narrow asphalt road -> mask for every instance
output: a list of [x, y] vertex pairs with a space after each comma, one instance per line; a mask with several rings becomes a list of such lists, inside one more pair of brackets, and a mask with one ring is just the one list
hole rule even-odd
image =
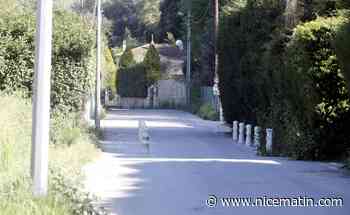
[[[302, 215], [350, 215], [350, 176], [331, 163], [292, 161], [285, 158], [265, 157], [258, 157], [252, 148], [246, 146], [233, 143], [229, 135], [219, 131], [218, 123], [205, 121], [185, 112], [166, 110], [112, 110], [102, 122], [104, 133], [104, 140], [102, 144], [103, 154], [99, 159], [85, 168], [87, 178], [86, 183], [87, 189], [92, 192], [100, 198], [99, 204], [104, 207], [113, 214], [122, 215], [239, 215], [251, 214]], [[313, 203], [318, 204], [321, 198], [341, 197], [343, 201], [343, 206], [325, 207], [303, 207], [303, 204], [312, 204], [312, 200], [297, 200], [300, 197], [314, 198]], [[262, 198], [256, 203], [260, 206], [233, 206], [233, 203], [225, 206], [222, 201], [222, 197], [251, 197], [254, 204], [256, 198]], [[149, 148], [137, 140], [138, 120], [144, 120], [149, 128], [151, 139]], [[259, 207], [263, 204], [271, 205], [273, 200], [275, 204], [290, 204], [295, 205], [299, 201], [301, 207]], [[216, 199], [206, 202], [210, 195], [215, 195]], [[277, 198], [296, 198], [284, 201]], [[331, 204], [328, 199], [320, 204]]]

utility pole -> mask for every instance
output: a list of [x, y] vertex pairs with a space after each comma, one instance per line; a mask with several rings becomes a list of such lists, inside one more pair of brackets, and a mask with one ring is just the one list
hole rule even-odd
[[187, 104], [190, 109], [191, 99], [190, 101], [191, 93], [191, 8], [192, 4], [190, 0], [188, 2], [188, 6], [187, 25], [187, 67], [186, 71], [187, 89], [187, 96], [186, 94], [187, 100]]
[[96, 41], [96, 45], [97, 43], [96, 50], [96, 69], [95, 98], [95, 125], [96, 129], [100, 129], [100, 117], [101, 109], [100, 111], [101, 105], [101, 78], [101, 26], [102, 22], [101, 5], [101, 0], [97, 0], [97, 22]]
[[219, 61], [218, 52], [218, 44], [219, 24], [219, 0], [212, 0], [213, 2], [213, 6], [214, 34], [214, 58], [214, 94], [217, 95], [218, 99], [219, 112], [220, 118], [220, 122], [223, 122], [224, 120], [223, 114], [222, 105], [220, 97], [219, 83], [218, 68]]
[[33, 194], [36, 197], [46, 196], [48, 187], [48, 155], [49, 139], [50, 117], [50, 88], [51, 74], [52, 30], [52, 10], [53, 4], [52, 0], [39, 0], [37, 7], [36, 45], [35, 58], [35, 74], [33, 86], [33, 100], [32, 123], [32, 140], [31, 163], [31, 175], [33, 182], [32, 188]]

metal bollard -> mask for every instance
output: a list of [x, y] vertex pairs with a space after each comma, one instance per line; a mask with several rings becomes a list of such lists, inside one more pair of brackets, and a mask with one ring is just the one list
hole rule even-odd
[[239, 132], [238, 143], [240, 144], [244, 144], [244, 128], [245, 124], [242, 122], [243, 123], [239, 123]]
[[251, 133], [252, 126], [249, 124], [247, 125], [246, 126], [246, 135], [245, 144], [248, 146], [250, 146], [252, 142], [251, 139], [251, 135], [252, 131]]
[[271, 153], [272, 152], [273, 142], [273, 129], [268, 129], [270, 128], [266, 129], [266, 151], [267, 153]]
[[238, 139], [238, 121], [233, 121], [233, 127], [232, 131], [233, 133], [232, 134], [233, 140], [235, 143]]
[[260, 136], [261, 128], [259, 126], [255, 126], [254, 129], [254, 146], [256, 147], [260, 147]]

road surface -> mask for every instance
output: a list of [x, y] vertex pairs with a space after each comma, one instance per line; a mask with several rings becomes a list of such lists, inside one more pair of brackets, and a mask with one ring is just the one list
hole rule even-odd
[[[85, 168], [87, 178], [86, 183], [87, 189], [100, 198], [98, 204], [106, 208], [111, 214], [124, 215], [240, 215], [248, 214], [307, 215], [350, 215], [350, 175], [343, 170], [339, 169], [338, 165], [330, 163], [293, 161], [283, 158], [257, 156], [253, 148], [233, 143], [229, 135], [222, 132], [217, 123], [202, 120], [195, 116], [185, 112], [169, 110], [112, 110], [107, 114], [107, 118], [101, 122], [104, 132], [104, 139], [101, 144], [104, 152], [100, 158]], [[144, 120], [149, 128], [151, 139], [149, 148], [138, 141], [138, 120]], [[324, 207], [316, 204], [329, 205], [339, 205], [342, 201], [343, 206]], [[242, 206], [243, 202], [250, 200], [253, 206]], [[224, 198], [251, 198], [247, 200], [239, 199], [221, 199]], [[328, 200], [333, 197], [338, 199]], [[307, 200], [303, 197], [312, 198]]]

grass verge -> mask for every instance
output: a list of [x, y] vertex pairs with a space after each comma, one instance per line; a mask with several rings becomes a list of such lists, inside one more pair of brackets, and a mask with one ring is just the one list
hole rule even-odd
[[0, 200], [0, 208], [1, 214], [39, 215], [76, 214], [105, 214], [104, 211], [94, 208], [92, 202], [93, 198], [88, 194], [81, 191], [83, 187], [81, 183], [83, 176], [81, 169], [85, 164], [98, 156], [99, 152], [95, 145], [95, 137], [81, 122], [77, 114], [53, 114], [51, 122], [52, 126], [51, 138], [51, 142], [49, 150], [49, 193], [47, 197], [43, 198], [34, 198], [31, 193], [30, 164], [31, 136], [31, 105], [29, 100], [22, 99], [21, 95], [8, 95], [0, 93]]

